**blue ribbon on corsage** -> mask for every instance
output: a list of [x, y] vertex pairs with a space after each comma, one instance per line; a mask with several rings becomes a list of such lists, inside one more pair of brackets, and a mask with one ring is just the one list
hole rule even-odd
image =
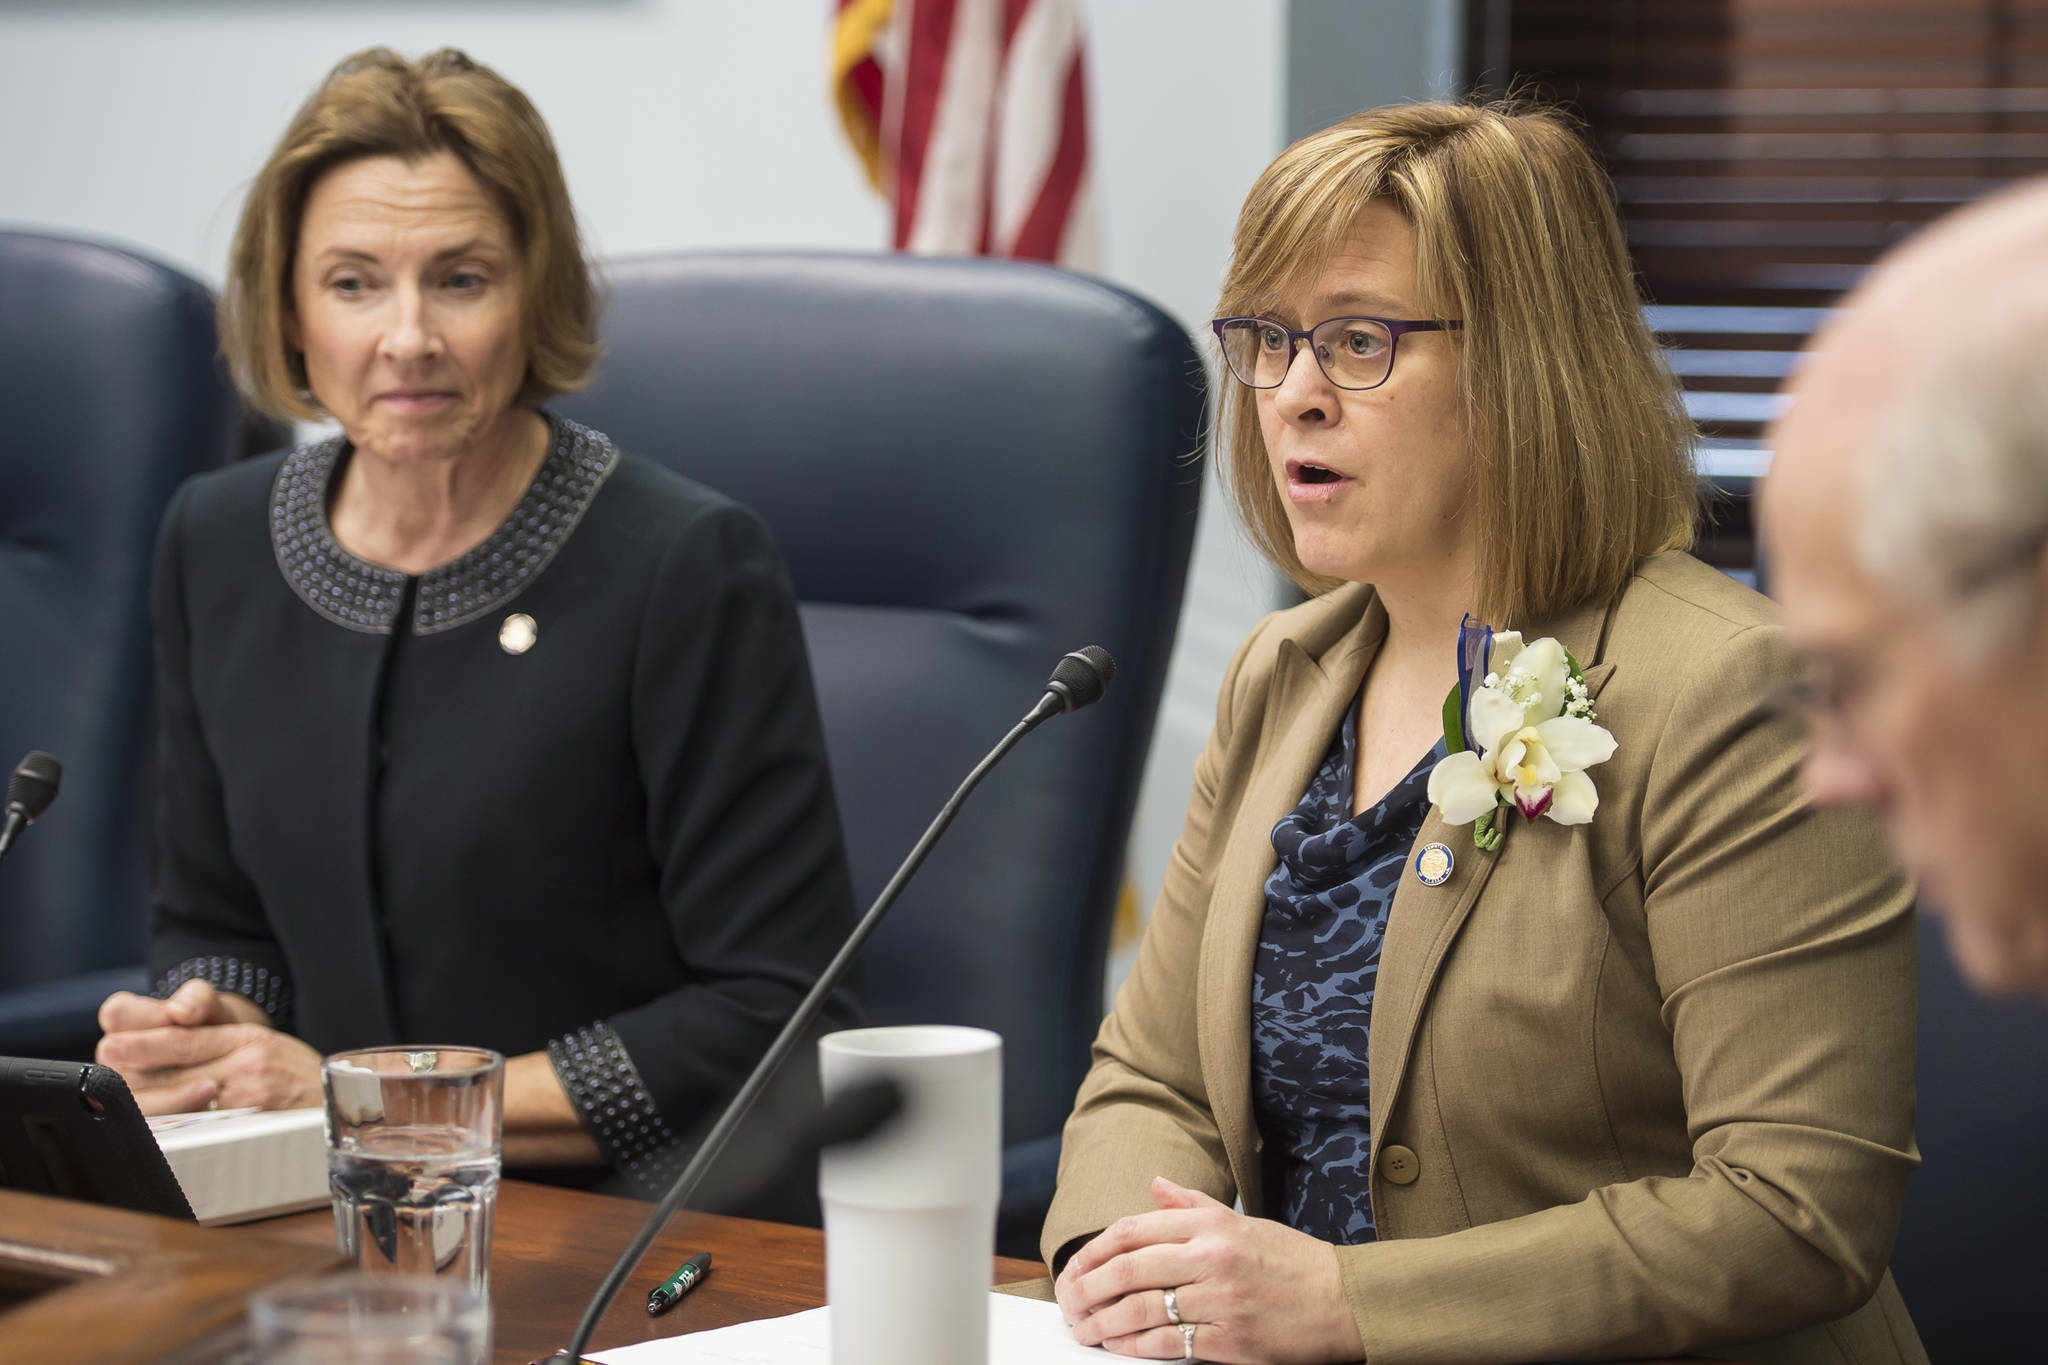
[[[1489, 623], [1475, 622], [1467, 612], [1461, 617], [1457, 646], [1457, 683], [1451, 698], [1447, 698], [1444, 718], [1447, 753], [1458, 753], [1471, 745], [1471, 700], [1485, 680], [1495, 632]], [[1478, 819], [1474, 829], [1475, 846], [1484, 851], [1494, 851], [1501, 840], [1493, 812], [1489, 810]]]
[[1454, 750], [1465, 746], [1468, 742], [1464, 737], [1471, 734], [1471, 700], [1486, 674], [1494, 632], [1490, 624], [1475, 622], [1468, 612], [1462, 617], [1459, 631], [1457, 669], [1459, 705], [1459, 731], [1450, 747]]

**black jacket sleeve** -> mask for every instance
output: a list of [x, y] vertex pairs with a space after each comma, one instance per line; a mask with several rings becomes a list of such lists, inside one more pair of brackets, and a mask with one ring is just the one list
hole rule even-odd
[[149, 962], [157, 993], [166, 994], [194, 976], [246, 997], [264, 1009], [279, 1028], [290, 1029], [292, 985], [284, 956], [270, 928], [256, 890], [234, 858], [230, 844], [220, 775], [207, 744], [193, 692], [190, 664], [192, 641], [185, 594], [185, 531], [193, 487], [188, 483], [172, 498], [159, 535], [152, 582], [156, 724], [156, 879]]
[[[648, 1138], [697, 1129], [747, 1075], [853, 926], [852, 895], [814, 690], [791, 585], [767, 532], [750, 512], [721, 500], [680, 528], [659, 565], [645, 605], [631, 691], [632, 746], [647, 801], [647, 837], [660, 869], [660, 895], [690, 981], [662, 996], [609, 1018], [570, 1048], [550, 1046], [557, 1070], [609, 1158], [622, 1166]], [[854, 1023], [850, 993], [842, 987], [821, 1017], [821, 1029]], [[634, 1121], [636, 1092], [650, 1102], [658, 1122]], [[623, 1046], [624, 1060], [607, 1046], [607, 1031]], [[598, 1070], [564, 1064], [580, 1055]]]

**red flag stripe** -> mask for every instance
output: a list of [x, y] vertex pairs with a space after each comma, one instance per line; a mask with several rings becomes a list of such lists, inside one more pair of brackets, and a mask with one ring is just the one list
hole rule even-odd
[[[999, 250], [993, 240], [994, 226], [994, 206], [996, 157], [991, 154], [983, 157], [980, 169], [980, 190], [976, 211], [980, 219], [976, 253], [983, 256], [994, 254]], [[996, 112], [992, 106], [987, 115], [987, 137], [992, 148], [998, 133]]]
[[848, 72], [846, 79], [875, 123], [879, 126], [881, 116], [884, 82], [884, 76], [878, 63], [871, 57], [861, 61]]
[[954, 21], [957, 0], [903, 0], [910, 5], [910, 24], [902, 62], [903, 113], [896, 151], [895, 244], [899, 250], [907, 246], [916, 215], [918, 196], [941, 90]]
[[[1000, 107], [992, 100], [989, 111], [988, 144], [992, 152], [983, 168], [983, 190], [980, 207], [981, 223], [979, 253], [983, 255], [999, 254], [1003, 246], [995, 241], [995, 187], [998, 161], [992, 151], [1000, 144]], [[1017, 32], [1035, 0], [1002, 0], [1003, 10], [997, 69], [1002, 71], [1010, 61]]]
[[1086, 167], [1086, 102], [1082, 52], [1076, 47], [1069, 65], [1065, 84], [1058, 149], [1034, 205], [1013, 242], [1007, 244], [1008, 254], [1016, 258], [1056, 261], [1064, 232]]
[[1004, 11], [1001, 44], [1001, 52], [1007, 58], [1018, 29], [1034, 0], [1004, 0]]

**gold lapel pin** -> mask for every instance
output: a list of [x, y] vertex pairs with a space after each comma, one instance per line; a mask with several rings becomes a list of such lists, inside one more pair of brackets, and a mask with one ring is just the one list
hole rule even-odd
[[528, 652], [537, 641], [537, 626], [533, 617], [524, 613], [514, 613], [507, 616], [501, 626], [498, 638], [501, 648], [509, 655], [518, 656]]
[[1449, 879], [1454, 868], [1454, 857], [1450, 849], [1443, 843], [1429, 843], [1417, 853], [1414, 865], [1416, 876], [1422, 884], [1432, 887], [1440, 886]]

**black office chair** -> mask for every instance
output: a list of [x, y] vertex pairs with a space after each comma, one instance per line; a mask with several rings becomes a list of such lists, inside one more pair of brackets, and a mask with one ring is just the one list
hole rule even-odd
[[2048, 1170], [2042, 1162], [2048, 1136], [2048, 1004], [2036, 999], [1987, 1000], [1962, 981], [1946, 949], [1939, 920], [1922, 915], [1916, 1127], [1923, 1163], [1910, 1179], [1891, 1267], [1930, 1358], [1938, 1363], [2038, 1359], [2040, 1332], [2036, 1296], [2048, 1281]]
[[150, 844], [150, 653], [146, 590], [158, 521], [172, 492], [185, 476], [234, 459], [245, 436], [239, 403], [218, 361], [211, 297], [203, 286], [173, 269], [117, 248], [51, 236], [0, 231], [0, 642], [0, 761], [8, 770], [29, 748], [47, 749], [64, 763], [61, 795], [0, 866], [0, 1055], [89, 1058], [97, 1003], [110, 990], [141, 985], [146, 930]]
[[865, 951], [861, 994], [870, 1023], [958, 1023], [991, 1028], [1005, 1037], [1005, 1249], [1031, 1256], [1053, 1183], [1059, 1139], [1101, 1017], [1105, 951], [1141, 772], [1177, 620], [1199, 496], [1206, 375], [1184, 329], [1153, 305], [1109, 284], [1032, 264], [883, 255], [693, 254], [623, 262], [610, 268], [604, 357], [592, 387], [558, 404], [562, 412], [757, 509], [773, 531], [793, 571], [817, 683], [858, 900], [864, 908], [968, 769], [1037, 698], [1058, 655], [1088, 643], [1107, 647], [1120, 667], [1107, 701], [1034, 734], [984, 785]]

